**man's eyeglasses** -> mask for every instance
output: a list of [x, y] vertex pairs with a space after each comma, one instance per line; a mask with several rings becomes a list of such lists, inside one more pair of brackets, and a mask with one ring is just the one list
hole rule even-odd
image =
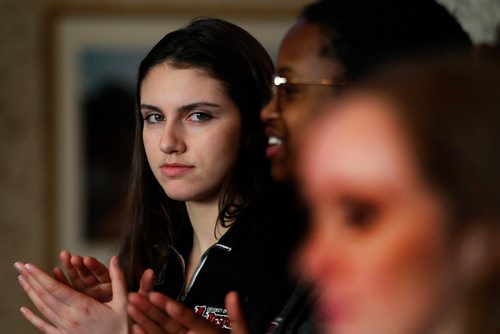
[[279, 112], [284, 105], [286, 101], [288, 101], [297, 89], [297, 86], [343, 86], [347, 83], [343, 82], [336, 82], [332, 80], [328, 79], [314, 79], [306, 80], [308, 79], [300, 80], [288, 79], [288, 78], [274, 74], [273, 77], [273, 93], [276, 98], [276, 107]]

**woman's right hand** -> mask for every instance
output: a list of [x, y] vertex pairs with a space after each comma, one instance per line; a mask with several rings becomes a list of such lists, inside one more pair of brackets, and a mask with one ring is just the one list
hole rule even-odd
[[108, 268], [102, 263], [93, 257], [89, 256], [82, 257], [78, 255], [72, 255], [68, 250], [62, 250], [59, 257], [63, 267], [66, 269], [67, 277], [61, 268], [57, 267], [53, 270], [54, 277], [60, 282], [102, 303], [109, 302], [112, 298], [111, 280]]
[[[102, 263], [93, 257], [89, 256], [82, 257], [77, 255], [72, 255], [68, 250], [62, 250], [60, 254], [60, 260], [67, 272], [67, 278], [61, 268], [56, 267], [53, 272], [55, 279], [64, 284], [102, 303], [111, 302], [112, 294], [111, 281], [108, 268]], [[141, 277], [139, 293], [144, 295], [153, 291], [154, 286], [153, 283], [154, 274], [152, 270], [148, 268]]]

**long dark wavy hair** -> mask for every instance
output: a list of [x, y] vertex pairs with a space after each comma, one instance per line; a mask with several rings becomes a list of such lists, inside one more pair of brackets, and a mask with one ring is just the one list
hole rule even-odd
[[242, 138], [238, 160], [222, 186], [219, 207], [218, 223], [226, 226], [228, 221], [234, 221], [252, 200], [268, 180], [267, 162], [264, 155], [265, 143], [259, 115], [260, 110], [271, 98], [270, 82], [273, 71], [273, 64], [268, 54], [259, 42], [242, 28], [224, 20], [212, 18], [199, 18], [182, 28], [167, 34], [154, 46], [142, 61], [139, 68], [136, 91], [135, 140], [133, 151], [131, 180], [129, 196], [129, 210], [125, 227], [120, 241], [119, 254], [130, 291], [137, 289], [140, 276], [145, 269], [150, 268], [157, 272], [165, 266], [171, 245], [179, 243], [179, 239], [185, 236], [187, 244], [192, 230], [184, 203], [169, 198], [155, 178], [147, 162], [142, 136], [144, 121], [140, 114], [140, 90], [144, 79], [155, 66], [166, 63], [177, 68], [195, 68], [203, 70], [221, 83], [226, 93], [236, 105], [241, 115], [241, 126]]

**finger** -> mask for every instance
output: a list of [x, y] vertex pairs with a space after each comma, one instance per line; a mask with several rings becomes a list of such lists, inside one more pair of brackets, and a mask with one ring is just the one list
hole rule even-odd
[[84, 265], [84, 262], [82, 257], [78, 255], [75, 255], [71, 257], [71, 263], [72, 265], [75, 269], [80, 281], [84, 286], [85, 288], [94, 286], [99, 284], [99, 282], [92, 272]]
[[[37, 309], [41, 312], [40, 313], [53, 323], [58, 323], [59, 321], [58, 315], [57, 311], [53, 310], [50, 304], [54, 302], [52, 297], [47, 295], [45, 291], [35, 282], [31, 285], [30, 280], [25, 277], [25, 273], [21, 274], [23, 275], [18, 276], [18, 280], [23, 289]], [[43, 292], [39, 293], [41, 289]]]
[[137, 308], [132, 304], [128, 304], [127, 307], [127, 312], [131, 319], [136, 323], [137, 329], [132, 332], [139, 333], [143, 332], [151, 334], [162, 333], [163, 329], [155, 322], [147, 316], [148, 315]]
[[89, 256], [87, 256], [83, 258], [83, 263], [87, 269], [91, 272], [97, 281], [101, 283], [107, 283], [111, 282], [111, 278], [110, 277], [108, 268], [102, 263], [93, 257]]
[[99, 283], [98, 285], [91, 287], [87, 288], [86, 292], [86, 296], [87, 295], [102, 303], [106, 303], [111, 301], [113, 296], [112, 295], [112, 284], [110, 283]]
[[73, 265], [71, 261], [72, 257], [73, 257], [70, 252], [66, 250], [62, 250], [59, 257], [61, 262], [65, 268], [72, 286], [78, 291], [84, 291], [86, 287], [84, 283], [80, 278], [75, 267]]
[[127, 300], [127, 287], [125, 279], [124, 274], [120, 266], [118, 257], [116, 256], [111, 257], [109, 265], [110, 269], [110, 274], [112, 289], [113, 300], [112, 301], [115, 306], [121, 307], [125, 307]]
[[14, 266], [15, 270], [20, 274], [22, 273], [24, 265], [24, 263], [20, 261], [16, 261], [18, 262], [15, 262], [13, 266]]
[[40, 318], [36, 315], [28, 308], [23, 306], [20, 310], [24, 317], [33, 325], [40, 331], [47, 334], [53, 334], [57, 333], [57, 329], [45, 321]]
[[131, 328], [131, 330], [132, 334], [149, 334], [141, 328], [138, 324], [133, 324]]
[[140, 287], [138, 292], [143, 295], [146, 295], [154, 290], [154, 272], [152, 269], [148, 269], [143, 272], [143, 273], [140, 280]]
[[[54, 298], [68, 306], [72, 306], [80, 300], [82, 294], [67, 286], [59, 282], [33, 264], [29, 263], [24, 266], [23, 277], [27, 278], [31, 285], [38, 288], [38, 286], [41, 293], [49, 295]], [[40, 290], [41, 289], [45, 291]]]
[[[109, 302], [112, 298], [111, 283], [98, 283], [96, 280], [95, 285], [87, 287], [83, 290], [79, 291], [90, 297], [95, 299], [100, 302], [104, 303]], [[53, 271], [53, 275], [55, 279], [62, 283], [68, 285], [66, 286], [72, 287], [72, 285], [67, 278], [61, 268], [56, 267]]]
[[230, 321], [231, 331], [232, 334], [249, 334], [248, 326], [239, 302], [239, 297], [236, 291], [232, 291], [227, 294], [225, 298], [225, 305], [228, 312], [229, 317]]
[[56, 266], [53, 270], [53, 275], [55, 279], [64, 284], [68, 286], [71, 286], [71, 283], [69, 282], [61, 268], [57, 267]]
[[161, 305], [160, 307], [155, 306], [147, 297], [137, 293], [131, 293], [129, 296], [129, 306], [134, 307], [127, 310], [132, 312], [128, 314], [148, 333], [162, 332], [165, 331], [169, 333], [177, 333], [185, 328], [167, 315]]
[[192, 309], [185, 306], [179, 302], [160, 293], [154, 292], [148, 296], [151, 302], [158, 307], [163, 307], [171, 320], [175, 321], [180, 328], [185, 327], [189, 333], [189, 331], [204, 333], [220, 333], [220, 328], [212, 324], [202, 317], [196, 315]]
[[66, 250], [61, 250], [60, 255], [59, 253], [59, 258], [61, 262], [66, 269], [69, 267], [71, 267], [71, 261], [70, 263], [71, 256], [72, 256], [70, 252]]

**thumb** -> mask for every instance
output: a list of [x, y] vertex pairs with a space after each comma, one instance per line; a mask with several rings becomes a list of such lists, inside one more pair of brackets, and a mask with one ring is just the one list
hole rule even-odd
[[148, 269], [143, 272], [143, 273], [140, 280], [139, 294], [144, 295], [146, 295], [153, 291], [154, 285], [153, 281], [154, 277], [154, 272], [152, 269]]
[[249, 330], [240, 305], [238, 293], [235, 291], [231, 291], [226, 295], [225, 300], [225, 306], [228, 312], [231, 328], [231, 334], [249, 334]]
[[117, 256], [113, 256], [110, 260], [109, 265], [113, 299], [112, 300], [112, 304], [116, 303], [119, 305], [125, 305], [127, 301], [127, 288], [125, 279], [124, 274], [119, 263], [119, 259]]

